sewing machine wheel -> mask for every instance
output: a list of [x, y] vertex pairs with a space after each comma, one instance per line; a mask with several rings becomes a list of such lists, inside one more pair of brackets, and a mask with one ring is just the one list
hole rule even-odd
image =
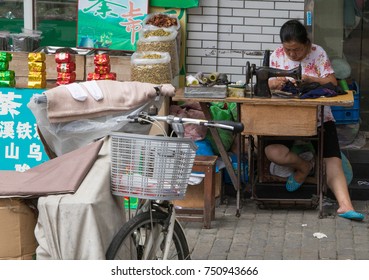
[[248, 84], [250, 83], [251, 79], [253, 74], [251, 68], [250, 63], [248, 60], [246, 63], [246, 79], [245, 83]]

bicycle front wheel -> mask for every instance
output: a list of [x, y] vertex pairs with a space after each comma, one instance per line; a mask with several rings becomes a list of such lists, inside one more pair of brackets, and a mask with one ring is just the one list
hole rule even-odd
[[[165, 224], [168, 214], [157, 212], [144, 212], [134, 217], [125, 223], [113, 239], [107, 251], [106, 256], [106, 260], [124, 260], [122, 259], [139, 260], [146, 259], [153, 260], [162, 259], [163, 252], [165, 245], [165, 239], [166, 235]], [[185, 235], [181, 227], [177, 221], [175, 221], [174, 230], [169, 253], [168, 259], [186, 260], [190, 260], [189, 249]]]

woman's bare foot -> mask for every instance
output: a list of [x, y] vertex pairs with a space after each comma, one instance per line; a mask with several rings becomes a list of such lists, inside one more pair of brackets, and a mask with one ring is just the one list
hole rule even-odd
[[338, 208], [337, 211], [338, 214], [346, 213], [348, 211], [353, 211], [355, 210], [351, 207], [352, 208], [348, 207], [342, 206]]
[[294, 178], [296, 182], [302, 184], [306, 179], [313, 168], [314, 166], [313, 161], [304, 161], [304, 163], [301, 167], [300, 169], [296, 169], [296, 170], [294, 173]]

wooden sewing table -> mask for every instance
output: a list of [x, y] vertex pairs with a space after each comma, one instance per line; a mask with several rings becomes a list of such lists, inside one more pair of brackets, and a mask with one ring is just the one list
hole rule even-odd
[[[254, 195], [255, 181], [253, 170], [254, 161], [253, 138], [255, 136], [311, 137], [316, 136], [318, 140], [317, 163], [316, 169], [318, 173], [317, 180], [317, 190], [319, 197], [319, 201], [320, 217], [322, 214], [322, 205], [324, 184], [323, 179], [323, 129], [317, 130], [317, 117], [319, 112], [322, 120], [324, 115], [324, 106], [342, 106], [349, 107], [354, 105], [353, 91], [349, 91], [345, 94], [334, 97], [322, 97], [314, 99], [282, 98], [263, 98], [246, 95], [246, 97], [228, 97], [224, 99], [214, 98], [188, 98], [184, 97], [184, 89], [177, 89], [176, 96], [171, 99], [174, 101], [180, 101], [199, 102], [206, 118], [210, 121], [211, 117], [209, 109], [211, 102], [233, 102], [237, 103], [237, 111], [239, 120], [244, 124], [244, 130], [242, 135], [249, 138], [248, 152], [249, 158], [249, 179]], [[232, 182], [237, 192], [237, 211], [236, 215], [239, 216], [240, 186], [240, 161], [242, 150], [241, 139], [241, 135], [236, 138], [237, 142], [238, 160], [238, 170], [236, 175], [216, 129], [210, 128], [211, 133], [218, 148], [221, 157], [230, 176]], [[257, 197], [252, 197], [257, 200]]]

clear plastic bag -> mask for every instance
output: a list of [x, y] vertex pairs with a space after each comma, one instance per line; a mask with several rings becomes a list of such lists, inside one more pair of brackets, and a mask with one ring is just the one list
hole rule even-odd
[[74, 150], [105, 136], [114, 131], [120, 131], [129, 133], [148, 134], [152, 125], [144, 125], [129, 123], [128, 115], [132, 114], [136, 114], [142, 111], [148, 111], [149, 107], [153, 105], [160, 109], [163, 101], [163, 98], [151, 101], [146, 104], [134, 109], [126, 111], [120, 114], [88, 119], [82, 119], [74, 121], [62, 123], [50, 123], [47, 116], [47, 103], [37, 103], [35, 99], [43, 95], [34, 95], [27, 105], [32, 112], [36, 119], [38, 128], [50, 149], [58, 156]]
[[170, 55], [171, 61], [172, 77], [178, 76], [179, 70], [179, 58], [177, 48], [176, 38], [178, 33], [176, 30], [165, 28], [158, 28], [154, 26], [147, 26], [140, 31], [139, 39], [137, 43], [137, 52], [145, 52], [149, 51], [164, 52], [168, 52]]
[[132, 54], [131, 59], [131, 81], [146, 82], [156, 84], [161, 84], [170, 83], [172, 79], [171, 62], [170, 64], [171, 59], [168, 52], [157, 52], [150, 51], [146, 52], [136, 52]]

